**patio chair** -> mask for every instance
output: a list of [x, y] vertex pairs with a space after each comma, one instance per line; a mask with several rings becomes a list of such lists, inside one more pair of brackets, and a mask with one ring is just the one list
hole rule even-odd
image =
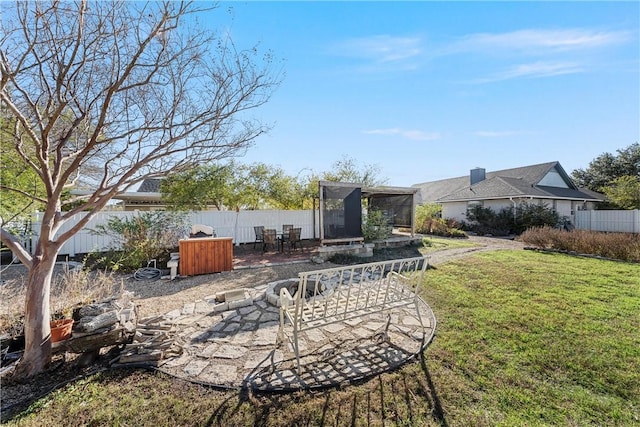
[[289, 233], [293, 226], [292, 224], [284, 224], [282, 228], [281, 240], [280, 242], [282, 246], [282, 250], [284, 250], [284, 245], [287, 244], [289, 237]]
[[257, 243], [264, 244], [263, 231], [264, 233], [264, 226], [254, 226], [255, 237], [254, 246], [254, 250], [255, 248]]
[[266, 252], [268, 247], [273, 247], [276, 251], [278, 248], [278, 243], [276, 231], [275, 229], [264, 229], [263, 234], [263, 253]]
[[284, 246], [288, 244], [289, 240], [289, 231], [293, 228], [293, 224], [284, 224], [282, 227], [282, 234], [280, 237], [280, 243], [282, 246], [282, 251], [284, 251]]
[[293, 228], [289, 230], [287, 242], [287, 246], [289, 254], [293, 250], [300, 249], [302, 253], [303, 251], [301, 236], [301, 228]]

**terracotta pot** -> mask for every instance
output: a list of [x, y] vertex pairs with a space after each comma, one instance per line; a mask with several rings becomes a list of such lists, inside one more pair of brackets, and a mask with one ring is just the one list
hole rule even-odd
[[75, 321], [72, 319], [63, 319], [61, 320], [55, 320], [50, 322], [51, 332], [51, 343], [56, 342], [63, 341], [71, 337], [73, 322]]

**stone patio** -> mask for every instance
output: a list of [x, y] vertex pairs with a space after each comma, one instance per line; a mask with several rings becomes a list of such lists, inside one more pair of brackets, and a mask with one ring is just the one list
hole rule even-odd
[[164, 318], [173, 323], [175, 343], [182, 347], [182, 355], [162, 360], [158, 369], [171, 375], [192, 381], [224, 388], [242, 388], [263, 391], [288, 391], [329, 387], [356, 382], [395, 369], [418, 355], [431, 341], [435, 332], [436, 320], [430, 307], [420, 299], [419, 308], [425, 327], [420, 326], [415, 309], [397, 309], [391, 313], [377, 313], [311, 330], [301, 334], [301, 373], [297, 374], [295, 358], [289, 342], [278, 344], [279, 309], [265, 301], [268, 284], [246, 289], [253, 304], [221, 312], [213, 309], [218, 303], [213, 296], [185, 305], [182, 309], [167, 313]]

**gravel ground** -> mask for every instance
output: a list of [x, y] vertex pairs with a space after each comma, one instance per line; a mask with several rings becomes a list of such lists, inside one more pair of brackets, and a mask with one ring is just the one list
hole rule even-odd
[[[317, 269], [330, 268], [335, 265], [328, 262], [321, 264], [297, 261], [290, 264], [285, 263], [272, 266], [262, 266], [255, 268], [246, 267], [227, 272], [187, 277], [170, 280], [161, 279], [155, 280], [137, 280], [130, 274], [114, 275], [114, 279], [118, 284], [122, 283], [124, 289], [134, 293], [134, 298], [139, 306], [139, 317], [147, 317], [165, 313], [181, 307], [186, 303], [207, 297], [223, 290], [255, 286], [286, 278], [296, 278], [299, 272]], [[0, 275], [0, 296], [2, 303], [0, 314], [7, 314], [24, 303], [20, 292], [24, 285], [27, 271], [21, 264], [8, 267], [3, 265]], [[521, 249], [525, 246], [520, 242], [507, 239], [471, 236], [469, 240], [479, 245], [475, 247], [444, 250], [430, 254], [430, 264], [435, 265], [482, 251], [505, 249]], [[386, 250], [384, 255], [365, 262], [378, 261], [393, 257], [397, 258], [419, 256], [416, 248], [398, 248], [391, 250]], [[63, 275], [63, 268], [60, 264], [56, 269], [56, 275]]]
[[[174, 309], [182, 308], [185, 303], [193, 302], [227, 289], [250, 287], [288, 278], [296, 278], [299, 272], [334, 267], [332, 263], [317, 264], [310, 262], [287, 264], [270, 267], [250, 268], [228, 272], [177, 279], [173, 281], [162, 280], [152, 282], [128, 280], [124, 288], [133, 292], [139, 305], [139, 313], [141, 317], [163, 314]], [[437, 265], [451, 260], [465, 257], [477, 252], [492, 250], [509, 249], [521, 249], [525, 246], [520, 242], [512, 240], [472, 236], [470, 240], [478, 244], [478, 247], [453, 249], [437, 252], [430, 255], [430, 264]], [[414, 256], [419, 256], [415, 248], [399, 248], [388, 252], [398, 258]]]

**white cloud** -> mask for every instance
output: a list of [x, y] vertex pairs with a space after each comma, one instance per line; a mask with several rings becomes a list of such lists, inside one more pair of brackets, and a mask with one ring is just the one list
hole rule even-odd
[[421, 39], [417, 37], [396, 37], [389, 35], [377, 35], [368, 37], [349, 39], [335, 46], [332, 50], [334, 54], [338, 54], [344, 56], [371, 60], [375, 62], [382, 63], [402, 61], [418, 56], [422, 53]]
[[581, 73], [598, 66], [598, 57], [594, 51], [627, 42], [633, 39], [632, 31], [612, 31], [582, 28], [569, 28], [567, 29], [525, 29], [502, 33], [481, 33], [471, 34], [461, 38], [443, 49], [441, 54], [478, 54], [508, 61], [514, 58], [529, 58], [529, 62], [509, 65], [492, 64], [488, 61], [484, 63], [488, 66], [497, 66], [503, 69], [482, 77], [470, 80], [470, 83], [487, 83], [520, 78], [540, 78]]
[[577, 28], [575, 29], [558, 29], [554, 30], [540, 29], [527, 29], [504, 33], [479, 33], [466, 36], [454, 43], [447, 49], [450, 53], [474, 51], [478, 52], [493, 53], [497, 51], [517, 51], [531, 54], [542, 53], [562, 52], [570, 50], [589, 49], [598, 48], [626, 42], [633, 37], [629, 31], [602, 31]]
[[428, 141], [440, 139], [441, 135], [438, 133], [430, 132], [426, 132], [418, 130], [408, 130], [397, 128], [390, 128], [386, 129], [380, 129], [366, 130], [362, 132], [366, 134], [389, 135], [400, 136], [407, 139], [413, 140], [424, 141]]
[[516, 65], [487, 77], [474, 80], [473, 83], [486, 83], [507, 80], [517, 78], [538, 78], [580, 73], [585, 71], [585, 67], [579, 63], [573, 62], [553, 62], [539, 61], [533, 63]]
[[[532, 78], [546, 77], [585, 72], [587, 61], [593, 65], [592, 51], [607, 48], [633, 40], [635, 36], [632, 31], [619, 31], [583, 28], [549, 29], [541, 29], [533, 28], [500, 33], [479, 33], [469, 34], [439, 48], [432, 46], [427, 53], [425, 39], [420, 36], [396, 36], [387, 34], [348, 39], [332, 46], [329, 53], [361, 61], [356, 71], [366, 72], [413, 71], [421, 67], [425, 61], [432, 60], [442, 56], [476, 54], [508, 61], [518, 58], [528, 58], [531, 62], [511, 66], [486, 77], [471, 80], [472, 83], [485, 83], [525, 77]], [[502, 66], [485, 59], [485, 66]]]

